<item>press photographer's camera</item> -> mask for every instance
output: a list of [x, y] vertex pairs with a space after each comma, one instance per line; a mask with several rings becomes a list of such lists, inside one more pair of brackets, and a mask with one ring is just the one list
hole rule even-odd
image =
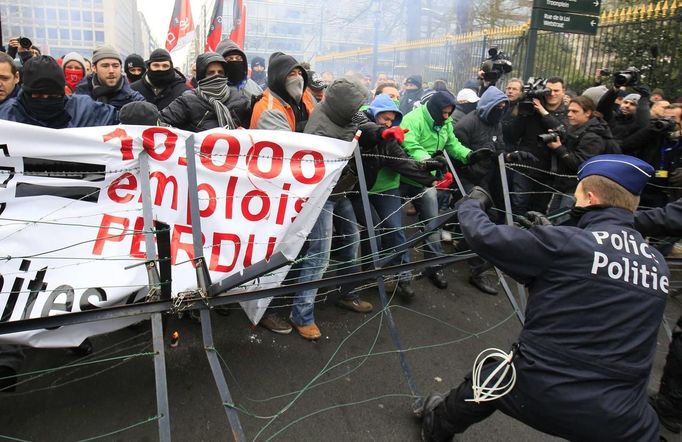
[[498, 51], [497, 47], [491, 47], [488, 51], [489, 58], [486, 59], [481, 65], [480, 70], [483, 71], [483, 80], [493, 84], [505, 74], [511, 72], [513, 67], [512, 63], [504, 52]]
[[538, 141], [543, 144], [545, 144], [556, 141], [560, 140], [564, 135], [566, 130], [564, 126], [560, 125], [551, 132], [543, 134], [538, 134]]
[[551, 89], [546, 88], [546, 80], [541, 78], [535, 79], [534, 77], [530, 77], [527, 83], [523, 87], [523, 94], [518, 105], [519, 114], [523, 116], [529, 116], [534, 114], [535, 110], [533, 100], [538, 99], [544, 102], [544, 98], [551, 94]]
[[18, 41], [20, 46], [25, 49], [30, 49], [32, 46], [32, 42], [29, 38], [25, 37], [19, 37]]
[[657, 132], [671, 132], [675, 131], [677, 124], [676, 120], [672, 118], [668, 117], [660, 117], [658, 118], [653, 118], [650, 122], [651, 129]]
[[641, 75], [639, 70], [634, 67], [630, 67], [625, 70], [614, 73], [614, 86], [618, 87], [631, 86], [638, 84], [640, 81]]

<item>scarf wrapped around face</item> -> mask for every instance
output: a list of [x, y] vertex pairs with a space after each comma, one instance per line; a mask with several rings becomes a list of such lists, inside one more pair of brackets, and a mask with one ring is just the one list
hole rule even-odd
[[199, 80], [196, 90], [199, 96], [206, 100], [213, 106], [220, 126], [226, 128], [232, 129], [237, 128], [233, 120], [229, 110], [224, 103], [227, 102], [230, 92], [229, 86], [227, 82], [227, 77], [219, 75], [216, 75]]

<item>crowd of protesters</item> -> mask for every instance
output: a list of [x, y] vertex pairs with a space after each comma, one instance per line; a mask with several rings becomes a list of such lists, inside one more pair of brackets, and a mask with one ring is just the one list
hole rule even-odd
[[[657, 172], [642, 194], [641, 206], [660, 207], [680, 197], [677, 192], [682, 185], [682, 152], [680, 148], [681, 98], [666, 100], [663, 93], [638, 82], [623, 88], [601, 83], [578, 94], [568, 91], [564, 79], [554, 76], [543, 82], [544, 94], [529, 99], [524, 92], [524, 82], [516, 78], [506, 79], [504, 88], [489, 84], [482, 78], [469, 81], [457, 91], [441, 79], [427, 86], [420, 75], [411, 75], [399, 82], [380, 73], [373, 85], [366, 75], [350, 72], [335, 80], [331, 72], [316, 73], [309, 65], [278, 51], [267, 60], [255, 56], [249, 65], [245, 52], [230, 40], [223, 40], [214, 52], [200, 54], [187, 77], [175, 67], [169, 52], [156, 48], [146, 61], [136, 53], [123, 58], [113, 46], [97, 47], [89, 59], [73, 51], [57, 59], [41, 54], [39, 48], [21, 46], [17, 39], [10, 40], [8, 53], [0, 53], [0, 119], [56, 129], [121, 124], [166, 125], [195, 132], [216, 128], [246, 128], [300, 132], [352, 141], [357, 129], [363, 130], [359, 143], [380, 252], [387, 254], [407, 241], [402, 208], [405, 202], [423, 224], [450, 210], [464, 193], [479, 185], [491, 194], [497, 208], [503, 208], [503, 184], [510, 189], [511, 209], [518, 220], [530, 212], [542, 212], [560, 224], [572, 209], [579, 165], [596, 155], [626, 153], [648, 162]], [[341, 242], [334, 247], [346, 273], [362, 270], [364, 213], [358, 191], [358, 170], [349, 162], [311, 232], [299, 262], [304, 264], [292, 270], [296, 283], [320, 279], [330, 265], [333, 237]], [[288, 321], [278, 314], [277, 301], [265, 314], [260, 324], [275, 333], [288, 334], [294, 329], [304, 338], [314, 340], [322, 336], [314, 316], [316, 289], [295, 292]], [[492, 266], [481, 258], [469, 259], [470, 283], [482, 292], [495, 295], [498, 288], [484, 274]], [[425, 259], [444, 255], [443, 242], [453, 242], [448, 228], [433, 230], [421, 247]], [[337, 306], [361, 313], [371, 312], [374, 305], [341, 286]], [[400, 273], [386, 282], [404, 303], [415, 298], [411, 273]], [[424, 273], [436, 288], [446, 289], [449, 282], [441, 266], [428, 267]], [[510, 167], [506, 183], [502, 183], [495, 159], [501, 154]], [[395, 253], [389, 265], [410, 262], [412, 250]], [[465, 241], [459, 239], [454, 250], [469, 250]]]

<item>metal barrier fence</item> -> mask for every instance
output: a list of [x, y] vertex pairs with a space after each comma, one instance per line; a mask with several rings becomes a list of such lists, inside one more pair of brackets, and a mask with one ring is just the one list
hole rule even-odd
[[[680, 40], [682, 31], [682, 0], [666, 0], [638, 6], [606, 11], [601, 14], [598, 32], [595, 36], [539, 31], [534, 73], [522, 72], [527, 46], [528, 24], [514, 27], [508, 27], [379, 46], [377, 56], [377, 70], [395, 78], [421, 73], [425, 82], [443, 78], [454, 91], [460, 89], [466, 80], [476, 78], [481, 61], [487, 57], [487, 48], [496, 46], [511, 58], [515, 69], [506, 77], [546, 77], [556, 75], [562, 76], [570, 88], [580, 91], [592, 84], [596, 69], [603, 68], [617, 70], [635, 66], [642, 71], [644, 81], [652, 87], [662, 88], [668, 96], [682, 96], [682, 49]], [[342, 74], [348, 71], [369, 72], [373, 65], [373, 47], [321, 55], [315, 58], [315, 67], [318, 72], [325, 71]], [[409, 60], [419, 60], [419, 68], [409, 68]]]

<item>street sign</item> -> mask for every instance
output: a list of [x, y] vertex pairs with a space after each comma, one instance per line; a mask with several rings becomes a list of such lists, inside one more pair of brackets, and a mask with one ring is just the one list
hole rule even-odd
[[549, 9], [566, 13], [574, 13], [590, 15], [600, 15], [601, 0], [534, 0], [533, 8], [540, 8]]
[[581, 15], [570, 13], [564, 13], [553, 10], [538, 8], [534, 8], [531, 23], [531, 28], [550, 31], [569, 33], [596, 34], [599, 22], [599, 17], [595, 16]]

